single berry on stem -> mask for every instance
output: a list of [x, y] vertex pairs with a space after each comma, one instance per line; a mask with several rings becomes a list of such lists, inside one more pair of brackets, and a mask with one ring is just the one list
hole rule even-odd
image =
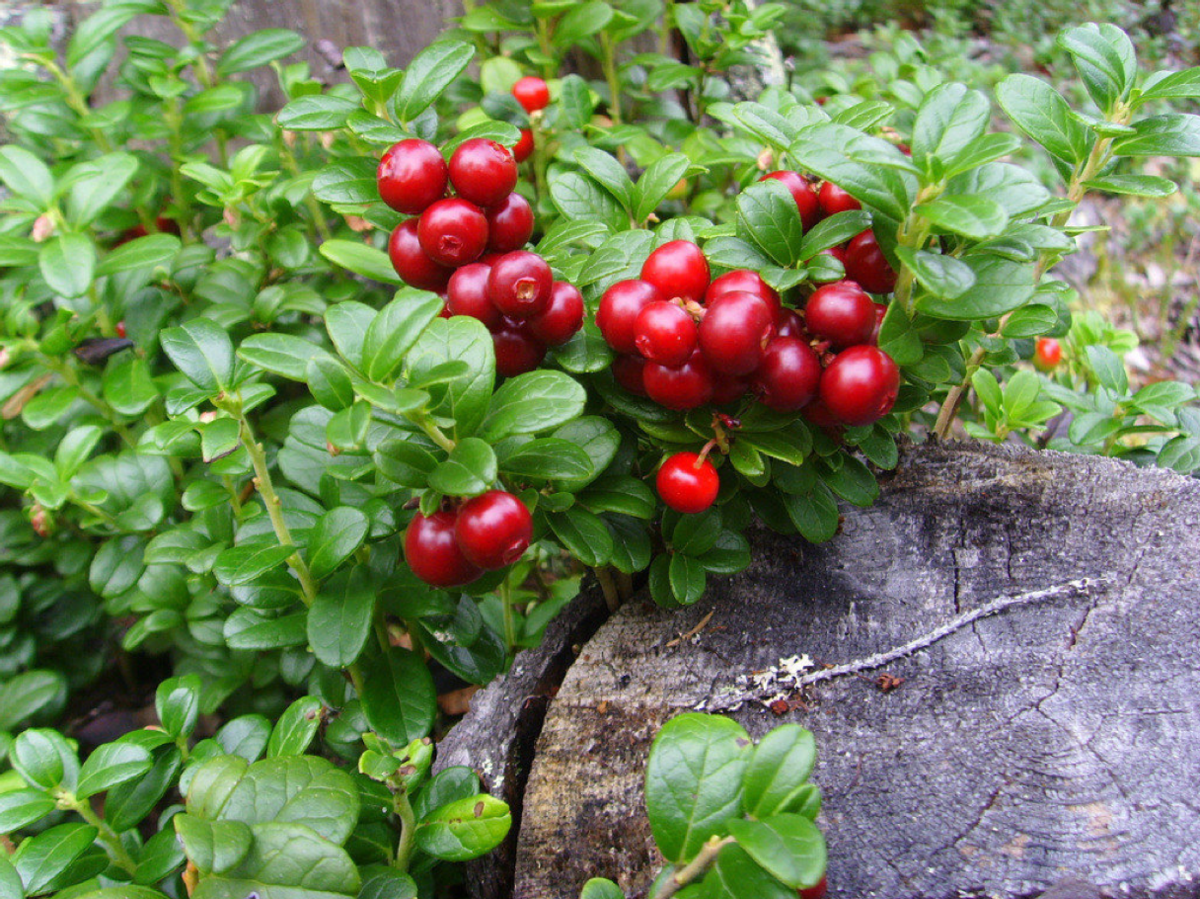
[[485, 570], [492, 570], [504, 567], [518, 560], [530, 545], [533, 531], [532, 517], [526, 506], [514, 494], [501, 490], [491, 490], [466, 502], [459, 511], [455, 529], [455, 535], [460, 549], [469, 562]]
[[481, 207], [491, 207], [501, 202], [515, 188], [518, 178], [517, 162], [511, 151], [497, 142], [484, 138], [473, 138], [460, 145], [452, 155], [449, 165], [449, 178], [458, 196]]
[[501, 203], [484, 211], [488, 226], [488, 239], [486, 248], [488, 252], [508, 253], [523, 248], [532, 235], [534, 228], [534, 215], [529, 202], [519, 194], [513, 191]]
[[707, 260], [699, 246], [685, 239], [668, 242], [651, 253], [641, 269], [641, 279], [652, 284], [668, 299], [679, 297], [699, 303], [703, 298], [710, 282], [710, 272]]
[[847, 278], [856, 282], [869, 292], [878, 294], [889, 293], [896, 287], [897, 275], [888, 262], [872, 230], [867, 230], [854, 237], [846, 247], [846, 257], [844, 262]]
[[613, 284], [603, 295], [596, 312], [595, 321], [602, 335], [611, 348], [622, 354], [633, 354], [637, 352], [635, 340], [635, 322], [642, 309], [651, 302], [660, 301], [666, 298], [653, 284], [643, 280], [625, 280]]
[[707, 309], [699, 327], [699, 345], [710, 365], [719, 372], [735, 375], [747, 375], [754, 371], [760, 363], [766, 346], [775, 333], [775, 311], [758, 295], [745, 292], [734, 292], [719, 297]]
[[646, 305], [638, 315], [634, 326], [635, 344], [639, 353], [648, 360], [669, 367], [684, 365], [695, 349], [697, 339], [697, 328], [692, 316], [676, 303], [665, 301], [656, 301]]
[[678, 512], [689, 514], [703, 512], [711, 506], [717, 497], [720, 485], [718, 473], [710, 461], [693, 452], [679, 452], [669, 457], [660, 468], [656, 476], [656, 488], [660, 497], [668, 507]]
[[763, 176], [759, 180], [777, 180], [785, 186], [792, 195], [800, 215], [804, 231], [807, 232], [819, 222], [821, 218], [817, 192], [807, 180], [797, 172], [784, 170], [769, 173]]
[[493, 304], [503, 313], [511, 317], [524, 319], [539, 314], [549, 305], [553, 286], [553, 275], [549, 266], [541, 256], [529, 251], [518, 250], [500, 257], [492, 266], [488, 282], [488, 295]]
[[444, 266], [455, 267], [465, 265], [478, 259], [486, 247], [488, 236], [487, 220], [479, 207], [461, 198], [447, 198], [434, 203], [419, 217], [417, 231], [421, 247], [434, 262]]
[[490, 330], [500, 325], [503, 315], [488, 298], [487, 287], [491, 266], [481, 262], [475, 262], [457, 269], [450, 278], [447, 289], [447, 309], [451, 315], [464, 315], [478, 319]]
[[1039, 337], [1036, 341], [1033, 359], [1034, 364], [1037, 369], [1044, 372], [1049, 372], [1060, 364], [1062, 357], [1062, 350], [1061, 343], [1055, 338]]
[[389, 207], [408, 215], [417, 215], [445, 195], [448, 177], [448, 167], [440, 151], [431, 143], [418, 139], [406, 139], [395, 144], [383, 154], [377, 170], [377, 183], [380, 197]]
[[543, 79], [533, 76], [525, 76], [518, 80], [511, 90], [512, 94], [526, 111], [530, 113], [546, 108], [550, 101], [550, 94], [547, 84]]
[[439, 264], [427, 255], [420, 244], [418, 219], [413, 218], [403, 222], [394, 229], [388, 242], [388, 252], [391, 263], [399, 276], [412, 287], [439, 292], [445, 289], [452, 274], [452, 269]]
[[857, 426], [871, 424], [891, 411], [898, 393], [900, 381], [899, 369], [889, 355], [873, 346], [859, 345], [841, 351], [822, 374], [819, 385], [819, 396], [826, 409], [842, 424]]
[[437, 587], [445, 588], [465, 585], [477, 579], [482, 572], [480, 568], [469, 561], [460, 549], [455, 534], [457, 515], [450, 511], [439, 511], [428, 517], [418, 513], [407, 528], [404, 540], [405, 559], [416, 576], [423, 581]]
[[827, 340], [837, 349], [869, 342], [876, 325], [876, 305], [870, 297], [857, 283], [850, 281], [839, 281], [819, 287], [809, 298], [804, 309], [806, 330], [815, 337]]
[[528, 320], [529, 329], [533, 336], [547, 346], [561, 346], [570, 340], [582, 327], [585, 314], [585, 306], [582, 296], [577, 288], [566, 282], [553, 282], [549, 304], [542, 311]]
[[761, 363], [755, 374], [755, 383], [761, 394], [762, 402], [770, 408], [779, 411], [796, 411], [808, 405], [816, 395], [822, 372], [818, 355], [805, 341], [792, 337], [777, 337], [768, 346]]

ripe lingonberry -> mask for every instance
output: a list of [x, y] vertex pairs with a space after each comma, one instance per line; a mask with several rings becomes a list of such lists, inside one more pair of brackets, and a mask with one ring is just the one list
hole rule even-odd
[[127, 331], [125, 321], [118, 321], [115, 327], [116, 336], [123, 339], [127, 337]]
[[1062, 357], [1062, 348], [1060, 342], [1053, 338], [1040, 337], [1036, 340], [1033, 361], [1036, 368], [1044, 372], [1051, 371], [1060, 364]]
[[452, 273], [452, 269], [440, 265], [427, 255], [420, 244], [418, 232], [418, 220], [414, 218], [404, 221], [393, 230], [388, 245], [388, 252], [391, 263], [399, 276], [412, 287], [439, 292], [445, 289]]
[[440, 265], [454, 267], [465, 265], [478, 259], [486, 247], [488, 236], [487, 220], [480, 208], [462, 198], [449, 198], [434, 202], [419, 218], [417, 231], [421, 247], [432, 260]]
[[585, 305], [579, 290], [567, 282], [553, 282], [550, 301], [543, 311], [528, 320], [529, 332], [546, 346], [559, 346], [565, 343], [579, 331], [582, 326], [585, 313]]
[[709, 305], [720, 296], [733, 292], [747, 292], [757, 294], [770, 303], [773, 308], [779, 309], [781, 305], [779, 293], [764, 281], [759, 273], [749, 270], [734, 270], [720, 276], [712, 281], [705, 293], [704, 302]]
[[528, 159], [533, 153], [535, 149], [535, 144], [532, 130], [523, 128], [520, 132], [520, 137], [518, 141], [514, 146], [512, 150], [513, 155], [517, 163], [522, 163]]
[[847, 278], [856, 282], [869, 292], [878, 294], [891, 292], [896, 285], [897, 277], [878, 244], [877, 238], [871, 230], [866, 230], [851, 240], [846, 248], [846, 257], [844, 262]]
[[683, 366], [668, 367], [647, 361], [643, 371], [643, 383], [647, 395], [662, 406], [679, 411], [686, 411], [703, 405], [712, 399], [715, 385], [714, 374], [701, 351], [697, 349]]
[[545, 108], [550, 103], [550, 94], [547, 84], [543, 79], [533, 76], [525, 76], [518, 80], [512, 88], [511, 93], [525, 110], [531, 113]]
[[818, 883], [812, 887], [804, 888], [799, 891], [799, 899], [825, 899], [827, 892], [827, 881], [824, 874]]
[[522, 501], [508, 491], [492, 490], [466, 501], [459, 511], [454, 531], [459, 547], [469, 562], [485, 570], [494, 570], [513, 563], [523, 555], [532, 540], [533, 527], [532, 516]]
[[792, 337], [777, 337], [767, 347], [762, 362], [755, 374], [755, 383], [761, 393], [762, 402], [770, 408], [779, 411], [796, 411], [807, 405], [816, 394], [821, 374], [820, 360], [815, 351], [803, 340]]
[[790, 309], [782, 309], [776, 316], [776, 337], [786, 337], [802, 339], [807, 342], [810, 337], [799, 314]]
[[614, 360], [611, 366], [612, 373], [617, 383], [627, 391], [636, 395], [643, 396], [647, 395], [644, 383], [644, 371], [646, 363], [643, 357], [639, 355], [619, 355]]
[[668, 458], [660, 468], [656, 476], [656, 488], [660, 497], [669, 508], [685, 514], [693, 514], [705, 511], [712, 505], [718, 494], [720, 485], [718, 473], [712, 463], [693, 452], [679, 452]]
[[808, 231], [820, 221], [821, 217], [817, 193], [811, 184], [798, 172], [783, 170], [768, 173], [758, 180], [762, 181], [768, 179], [777, 180], [785, 186], [792, 195], [800, 215], [804, 232]]
[[503, 315], [488, 298], [487, 285], [491, 267], [484, 263], [478, 262], [466, 265], [456, 270], [450, 279], [447, 288], [447, 309], [451, 315], [464, 315], [478, 319], [490, 330], [500, 325]]
[[875, 303], [875, 322], [870, 340], [867, 342], [873, 345], [878, 345], [879, 336], [884, 318], [886, 315], [888, 308], [887, 304]]
[[876, 305], [869, 296], [858, 284], [851, 281], [841, 281], [822, 286], [813, 293], [805, 305], [805, 325], [810, 335], [829, 341], [836, 350], [868, 342], [876, 325]]
[[484, 138], [473, 138], [460, 145], [452, 155], [449, 165], [449, 178], [459, 197], [485, 208], [499, 204], [512, 191], [518, 180], [517, 163], [512, 153], [500, 143]]
[[898, 368], [889, 355], [873, 346], [859, 345], [841, 351], [821, 375], [819, 387], [820, 399], [831, 414], [844, 425], [858, 426], [870, 424], [887, 414], [894, 405], [899, 387], [900, 377]]
[[504, 317], [500, 326], [492, 331], [492, 335], [497, 373], [504, 377], [513, 377], [535, 370], [542, 362], [546, 353], [545, 346], [530, 333], [527, 322]]
[[760, 362], [766, 346], [775, 333], [775, 311], [760, 296], [746, 292], [733, 292], [717, 298], [707, 309], [699, 327], [699, 344], [707, 360], [714, 369], [727, 374], [746, 375], [754, 371]]
[[450, 511], [439, 511], [428, 517], [419, 513], [414, 517], [405, 534], [404, 543], [405, 558], [415, 575], [423, 581], [437, 587], [445, 588], [465, 585], [477, 579], [482, 572], [480, 568], [470, 562], [460, 549], [455, 534], [457, 515]]
[[534, 217], [531, 206], [523, 196], [515, 192], [509, 194], [500, 204], [485, 211], [488, 228], [488, 239], [486, 248], [489, 252], [508, 253], [522, 248], [529, 241], [534, 229]]
[[831, 181], [825, 181], [819, 190], [818, 197], [821, 212], [825, 217], [841, 212], [861, 209], [861, 203], [842, 188]]
[[380, 198], [390, 207], [404, 214], [417, 215], [445, 195], [448, 176], [448, 167], [440, 151], [431, 143], [418, 139], [406, 139], [395, 144], [383, 154], [377, 170], [377, 181]]
[[533, 252], [517, 250], [500, 257], [492, 266], [488, 282], [488, 295], [493, 304], [503, 313], [514, 318], [528, 318], [541, 312], [549, 305], [553, 284], [553, 277], [550, 267], [541, 256]]
[[699, 246], [687, 240], [675, 240], [667, 243], [652, 252], [641, 269], [641, 279], [652, 284], [668, 299], [677, 297], [697, 302], [702, 300], [709, 285], [710, 273], [708, 263]]
[[745, 396], [751, 386], [751, 381], [749, 377], [743, 377], [725, 374], [717, 374], [714, 378], [713, 393], [710, 401], [713, 405], [722, 406], [735, 402]]
[[643, 280], [626, 280], [615, 283], [604, 293], [597, 309], [595, 318], [596, 324], [607, 343], [619, 353], [628, 355], [637, 352], [635, 340], [635, 322], [643, 307], [651, 302], [665, 299], [663, 294], [652, 284]]
[[664, 301], [657, 301], [646, 305], [639, 314], [634, 324], [635, 344], [637, 349], [647, 360], [671, 367], [683, 365], [690, 357], [695, 348], [697, 340], [697, 329], [693, 318], [680, 306], [675, 303]]

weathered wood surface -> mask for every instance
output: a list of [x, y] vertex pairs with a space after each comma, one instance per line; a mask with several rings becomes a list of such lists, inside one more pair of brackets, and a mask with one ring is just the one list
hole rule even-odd
[[[839, 678], [810, 689], [795, 710], [779, 716], [752, 702], [731, 713], [757, 737], [783, 721], [798, 721], [814, 731], [820, 753], [814, 778], [824, 789], [831, 895], [843, 899], [934, 899], [1033, 896], [1071, 876], [1098, 884], [1106, 896], [1164, 899], [1200, 898], [1200, 660], [1200, 481], [1107, 460], [968, 445], [907, 449], [876, 507], [846, 512], [843, 534], [822, 547], [755, 533], [756, 563], [738, 578], [712, 582], [707, 599], [683, 613], [665, 613], [642, 601], [626, 606], [586, 645], [550, 707], [525, 792], [514, 899], [576, 897], [588, 876], [613, 876], [633, 895], [644, 889], [657, 865], [643, 809], [642, 775], [651, 738], [666, 718], [706, 702], [718, 705], [743, 678], [800, 652], [822, 664], [846, 662], [892, 648], [1002, 594], [1029, 591], [1081, 577], [1111, 576], [1112, 585], [1087, 594], [1007, 608], [885, 668], [904, 684], [884, 695], [867, 676]], [[672, 648], [667, 643], [711, 613], [713, 617], [696, 637]], [[459, 739], [471, 740], [469, 718]]]

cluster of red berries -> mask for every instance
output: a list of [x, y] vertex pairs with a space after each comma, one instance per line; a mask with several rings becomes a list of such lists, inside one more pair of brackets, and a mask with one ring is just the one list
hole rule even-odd
[[[584, 299], [572, 285], [554, 281], [550, 266], [538, 255], [523, 249], [534, 231], [534, 215], [529, 203], [514, 190], [518, 179], [517, 162], [510, 150], [495, 141], [479, 138], [465, 141], [454, 151], [448, 165], [435, 145], [415, 138], [398, 142], [382, 156], [377, 175], [380, 198], [394, 210], [413, 216], [395, 227], [387, 249], [394, 268], [406, 284], [440, 293], [446, 301], [444, 316], [467, 315], [482, 321], [494, 337], [497, 372], [506, 377], [537, 369], [548, 347], [564, 344], [583, 326]], [[453, 188], [455, 196], [446, 196], [448, 186]]]
[[439, 588], [459, 587], [474, 581], [486, 571], [505, 567], [521, 557], [531, 542], [533, 530], [531, 513], [518, 497], [504, 490], [492, 490], [466, 501], [458, 509], [442, 509], [427, 517], [418, 513], [409, 525], [404, 538], [405, 557], [414, 574], [423, 581]]
[[620, 354], [613, 366], [614, 377], [626, 389], [674, 410], [689, 410], [708, 403], [725, 406], [753, 392], [767, 406], [778, 411], [799, 411], [818, 401], [830, 420], [818, 424], [868, 425], [888, 413], [896, 400], [900, 372], [891, 358], [875, 346], [882, 309], [859, 284], [846, 280], [823, 286], [811, 295], [802, 314], [782, 305], [779, 294], [751, 270], [735, 270], [710, 281], [709, 265], [698, 245], [680, 239], [663, 245], [648, 256], [639, 279], [617, 282], [603, 294], [595, 321], [608, 344]]

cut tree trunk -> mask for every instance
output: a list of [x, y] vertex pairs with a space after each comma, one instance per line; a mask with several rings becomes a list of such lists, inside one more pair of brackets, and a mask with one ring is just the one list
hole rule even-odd
[[[1068, 878], [1091, 881], [1107, 896], [1153, 899], [1200, 898], [1200, 660], [1200, 481], [1104, 459], [961, 444], [905, 449], [898, 470], [882, 477], [883, 495], [871, 509], [847, 509], [840, 536], [821, 547], [755, 530], [753, 566], [738, 577], [713, 581], [702, 603], [676, 614], [639, 601], [625, 606], [586, 644], [549, 708], [525, 789], [515, 872], [514, 899], [576, 897], [587, 878], [606, 875], [640, 896], [659, 865], [644, 813], [642, 778], [650, 742], [665, 719], [689, 709], [726, 710], [757, 738], [779, 723], [797, 721], [813, 731], [819, 748], [815, 780], [825, 792], [820, 822], [828, 839], [830, 896], [845, 899], [934, 899], [1031, 897]], [[793, 690], [781, 661], [810, 655], [816, 672], [912, 643], [924, 644], [887, 663]], [[475, 725], [468, 715], [455, 738], [470, 743]], [[760, 689], [749, 675], [773, 670], [779, 675]], [[1100, 581], [1084, 590], [1067, 583], [1084, 577]], [[1007, 606], [995, 599], [1041, 591]]]

